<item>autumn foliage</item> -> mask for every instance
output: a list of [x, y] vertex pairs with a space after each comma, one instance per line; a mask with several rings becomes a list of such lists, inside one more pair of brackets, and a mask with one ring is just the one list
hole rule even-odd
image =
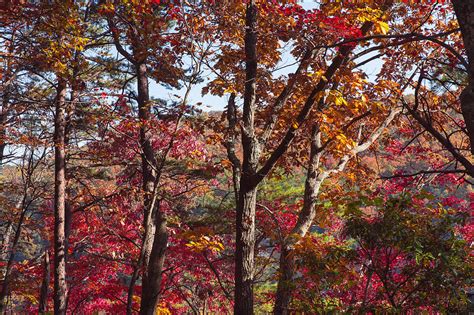
[[65, 1], [5, 1], [0, 4], [0, 108], [0, 313], [11, 314], [260, 314], [393, 313], [461, 314], [473, 312], [473, 273], [474, 148], [474, 45], [474, 1], [262, 1], [69, 0]]

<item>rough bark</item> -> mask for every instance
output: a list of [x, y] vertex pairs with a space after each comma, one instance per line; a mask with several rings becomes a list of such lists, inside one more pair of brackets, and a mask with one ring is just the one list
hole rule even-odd
[[281, 314], [285, 315], [289, 314], [289, 308], [293, 287], [294, 286], [292, 281], [294, 276], [295, 270], [295, 259], [291, 251], [288, 247], [284, 246], [281, 251], [280, 255], [279, 266], [279, 278], [277, 286], [277, 291], [275, 299], [274, 314]]
[[140, 310], [140, 314], [154, 314], [159, 301], [161, 286], [162, 273], [167, 245], [167, 230], [166, 217], [164, 213], [160, 212], [156, 196], [157, 175], [155, 169], [157, 165], [151, 141], [151, 136], [149, 131], [150, 111], [150, 105], [148, 85], [147, 67], [145, 63], [138, 63], [136, 66], [137, 82], [139, 118], [141, 123], [140, 128], [140, 144], [142, 164], [142, 187], [144, 195], [144, 225], [145, 231], [143, 236], [141, 253], [134, 270], [128, 292], [127, 314], [131, 314], [132, 310], [132, 306], [133, 288], [138, 277], [139, 270], [143, 267], [142, 292]]
[[452, 2], [458, 22], [460, 26], [465, 49], [468, 60], [468, 78], [469, 84], [464, 90], [460, 97], [462, 114], [465, 122], [468, 135], [470, 140], [470, 145], [471, 153], [474, 154], [474, 0], [452, 0]]
[[[6, 139], [6, 133], [8, 122], [9, 116], [12, 110], [10, 102], [12, 86], [15, 76], [12, 72], [12, 60], [9, 58], [5, 69], [3, 69], [2, 96], [2, 107], [0, 111], [0, 170], [3, 165], [4, 161], [5, 148], [7, 144]], [[13, 54], [14, 44], [13, 46], [12, 41], [6, 41], [5, 43], [8, 47], [9, 54]], [[14, 37], [13, 33], [11, 37]]]
[[238, 203], [239, 187], [240, 176], [241, 170], [241, 163], [236, 153], [236, 147], [237, 137], [236, 133], [237, 119], [237, 110], [235, 102], [236, 94], [232, 93], [229, 98], [227, 108], [226, 114], [228, 123], [228, 130], [227, 139], [225, 144], [227, 152], [227, 155], [232, 164], [232, 175], [234, 191], [234, 195], [236, 204]]
[[65, 250], [66, 242], [65, 232], [66, 200], [66, 178], [65, 174], [66, 160], [65, 142], [66, 124], [66, 104], [65, 100], [67, 87], [66, 83], [63, 79], [59, 79], [57, 93], [55, 114], [54, 137], [55, 155], [54, 210], [54, 254], [54, 314], [66, 314], [67, 293], [66, 272]]
[[8, 103], [6, 94], [5, 90], [3, 97], [3, 103], [2, 108], [0, 114], [0, 169], [3, 165], [4, 153], [5, 152], [6, 144], [6, 132], [8, 116]]
[[[153, 314], [157, 303], [158, 295], [156, 295], [156, 302], [151, 300], [152, 292], [157, 291], [149, 277], [150, 273], [158, 272], [161, 275], [161, 270], [151, 270], [150, 263], [151, 252], [153, 251], [154, 236], [156, 232], [155, 215], [156, 210], [153, 202], [155, 191], [155, 184], [156, 174], [154, 167], [156, 166], [155, 159], [150, 137], [148, 124], [150, 119], [150, 105], [148, 84], [147, 69], [147, 65], [143, 63], [138, 65], [136, 70], [137, 76], [138, 104], [139, 118], [142, 123], [140, 126], [140, 140], [142, 164], [142, 168], [144, 200], [144, 220], [145, 232], [143, 244], [144, 250], [144, 270], [142, 282], [142, 291], [140, 311], [141, 314]], [[155, 265], [154, 261], [151, 265]]]
[[[66, 108], [66, 116], [65, 139], [65, 146], [68, 146], [70, 141], [70, 135], [72, 131], [73, 127], [73, 118], [79, 96], [79, 89], [76, 83], [72, 87], [70, 103]], [[73, 216], [73, 211], [71, 202], [68, 198], [65, 201], [65, 258], [67, 263], [69, 248], [69, 237], [71, 233], [71, 227]], [[69, 176], [67, 167], [65, 173], [66, 181]], [[74, 68], [74, 77], [77, 77], [78, 70]], [[69, 195], [72, 191], [66, 190], [66, 196], [70, 196]], [[69, 156], [66, 155], [66, 161], [68, 160]]]
[[[157, 171], [158, 164], [155, 157], [151, 142], [151, 136], [146, 123], [140, 127], [140, 138], [142, 155], [143, 188], [145, 196], [144, 200], [145, 218], [145, 230], [146, 232], [143, 245], [145, 249], [144, 265], [145, 269], [143, 277], [142, 293], [140, 310], [140, 314], [154, 314], [158, 305], [160, 296], [162, 275], [168, 239], [167, 224], [166, 214], [162, 212], [157, 199], [157, 188], [160, 177], [156, 172], [161, 172], [162, 164]], [[150, 118], [150, 104], [148, 86], [148, 79], [146, 71], [146, 65], [142, 64], [137, 68], [138, 80], [138, 91], [139, 117], [142, 122], [149, 122]]]
[[50, 277], [50, 265], [49, 252], [46, 248], [45, 252], [43, 266], [43, 278], [40, 291], [39, 307], [38, 312], [39, 310], [39, 314], [43, 314], [47, 312], [48, 310], [48, 296]]
[[72, 219], [73, 213], [71, 204], [69, 200], [66, 200], [65, 205], [65, 255], [66, 264], [68, 260], [69, 244], [69, 237], [71, 233], [71, 229]]
[[253, 180], [256, 172], [259, 156], [260, 155], [259, 144], [255, 134], [254, 120], [256, 95], [257, 51], [257, 8], [254, 0], [248, 2], [246, 12], [246, 25], [245, 44], [246, 66], [246, 79], [244, 95], [242, 138], [243, 158], [242, 169], [236, 213], [236, 242], [235, 265], [235, 284], [234, 313], [239, 315], [253, 314], [253, 293], [254, 271], [255, 225], [255, 210], [256, 204], [257, 188]]
[[159, 206], [155, 216], [155, 224], [156, 228], [154, 236], [153, 245], [150, 256], [149, 263], [147, 267], [147, 276], [144, 280], [142, 297], [141, 301], [140, 314], [153, 315], [158, 305], [160, 296], [162, 276], [162, 272], [164, 264], [167, 245], [168, 234], [167, 233], [167, 223], [163, 213], [159, 212]]
[[145, 210], [144, 223], [145, 227], [150, 225], [151, 229], [148, 237], [145, 240], [145, 266], [148, 265], [148, 262], [153, 244], [153, 237], [155, 228], [154, 219], [149, 220], [148, 212], [153, 213], [154, 209], [150, 208], [152, 202], [154, 190], [156, 173], [154, 169], [156, 163], [154, 153], [151, 142], [151, 137], [148, 126], [150, 119], [150, 104], [148, 83], [147, 68], [146, 64], [142, 63], [136, 66], [138, 101], [138, 115], [141, 123], [140, 128], [140, 148], [141, 152], [142, 168], [144, 199], [144, 212]]
[[245, 182], [246, 178], [242, 176], [237, 212], [236, 243], [236, 251], [235, 290], [235, 301], [234, 310], [235, 314], [253, 314], [253, 293], [254, 271], [254, 258], [255, 236], [255, 211], [257, 190], [255, 187], [251, 187]]
[[[140, 140], [142, 179], [142, 189], [144, 196], [143, 209], [144, 207], [144, 220], [143, 218], [144, 233], [142, 237], [142, 246], [129, 286], [127, 304], [127, 314], [132, 314], [132, 306], [134, 287], [140, 271], [144, 267], [144, 272], [142, 282], [142, 304], [143, 302], [143, 296], [147, 290], [147, 268], [153, 244], [153, 236], [155, 232], [155, 223], [153, 219], [153, 210], [151, 208], [154, 191], [155, 177], [155, 173], [153, 167], [155, 163], [154, 155], [148, 131], [148, 126], [150, 115], [149, 92], [147, 72], [147, 67], [145, 63], [135, 63], [135, 71], [137, 78], [137, 89], [138, 117], [140, 121]], [[130, 55], [131, 61], [135, 61]]]

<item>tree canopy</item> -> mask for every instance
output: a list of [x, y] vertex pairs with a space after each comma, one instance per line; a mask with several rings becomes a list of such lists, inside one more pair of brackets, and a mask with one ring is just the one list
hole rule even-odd
[[474, 0], [430, 1], [358, 1], [236, 0], [216, 1], [108, 0], [18, 1], [0, 3], [0, 296], [0, 313], [79, 314], [195, 314], [456, 313], [473, 312], [473, 300], [474, 118]]

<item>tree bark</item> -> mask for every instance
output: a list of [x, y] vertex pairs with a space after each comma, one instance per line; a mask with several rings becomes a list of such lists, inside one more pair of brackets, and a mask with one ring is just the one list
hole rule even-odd
[[49, 290], [50, 274], [50, 265], [49, 252], [46, 248], [45, 253], [43, 267], [43, 279], [40, 291], [39, 307], [38, 312], [39, 310], [39, 314], [43, 314], [47, 312], [48, 310], [48, 294]]
[[[2, 71], [3, 76], [2, 85], [3, 92], [2, 99], [2, 107], [0, 111], [0, 169], [3, 167], [5, 150], [7, 144], [6, 140], [8, 120], [10, 114], [12, 110], [10, 102], [10, 96], [11, 98], [13, 80], [15, 76], [12, 72], [12, 59], [8, 58], [6, 68]], [[13, 55], [14, 46], [11, 41], [6, 41], [5, 43], [8, 47], [8, 52]], [[14, 37], [13, 33], [11, 37]]]
[[158, 305], [160, 296], [162, 277], [162, 272], [164, 264], [168, 238], [167, 229], [167, 221], [157, 206], [157, 211], [155, 215], [155, 224], [156, 228], [153, 241], [153, 244], [147, 269], [147, 277], [144, 279], [141, 303], [140, 314], [147, 315], [153, 315]]
[[254, 271], [255, 224], [255, 213], [257, 189], [250, 187], [246, 181], [246, 176], [242, 176], [237, 212], [236, 241], [236, 249], [235, 292], [235, 299], [234, 310], [235, 314], [253, 314], [253, 293]]
[[6, 146], [6, 133], [8, 117], [8, 110], [7, 91], [4, 91], [2, 108], [0, 114], [0, 168], [2, 168], [3, 164], [4, 154]]
[[142, 183], [142, 189], [144, 197], [143, 206], [144, 216], [143, 220], [144, 232], [142, 239], [142, 246], [138, 260], [134, 269], [129, 287], [127, 305], [127, 315], [132, 314], [132, 304], [134, 287], [140, 271], [143, 267], [144, 269], [142, 280], [142, 291], [140, 313], [142, 309], [143, 298], [147, 291], [147, 277], [148, 272], [147, 268], [153, 244], [153, 237], [156, 229], [153, 217], [153, 209], [151, 209], [154, 191], [155, 181], [156, 177], [154, 169], [155, 161], [154, 154], [148, 130], [148, 126], [150, 119], [150, 109], [147, 67], [145, 63], [135, 63], [135, 69], [137, 80], [137, 89], [138, 117], [140, 122], [139, 135], [141, 155]]
[[[137, 76], [138, 104], [138, 114], [140, 122], [140, 143], [142, 166], [142, 183], [144, 195], [144, 227], [151, 227], [144, 243], [145, 251], [145, 258], [144, 265], [147, 267], [153, 244], [153, 237], [155, 229], [155, 224], [153, 218], [154, 209], [149, 208], [151, 207], [153, 198], [156, 175], [154, 168], [156, 164], [153, 148], [151, 142], [151, 136], [149, 131], [150, 115], [150, 106], [147, 69], [146, 64], [142, 63], [137, 66], [136, 72]], [[148, 215], [150, 211], [152, 215]]]
[[139, 116], [140, 124], [140, 144], [142, 164], [142, 187], [144, 195], [144, 225], [145, 231], [143, 237], [141, 253], [134, 271], [129, 288], [127, 308], [127, 314], [131, 314], [132, 308], [133, 287], [137, 279], [139, 270], [143, 267], [144, 269], [142, 281], [142, 292], [140, 310], [140, 314], [154, 314], [159, 302], [161, 288], [162, 272], [164, 264], [167, 245], [167, 226], [165, 214], [161, 212], [156, 199], [157, 192], [155, 188], [157, 177], [155, 168], [157, 165], [151, 141], [151, 136], [149, 131], [150, 115], [150, 105], [148, 83], [147, 68], [145, 63], [138, 63], [136, 66]]
[[257, 192], [257, 186], [254, 180], [258, 164], [260, 153], [259, 144], [255, 134], [254, 120], [256, 96], [257, 53], [257, 9], [255, 0], [250, 0], [247, 5], [246, 16], [245, 51], [246, 59], [246, 79], [244, 97], [242, 136], [243, 159], [236, 213], [236, 242], [235, 265], [235, 286], [234, 313], [238, 315], [244, 315], [253, 314], [253, 293], [254, 271], [255, 223], [255, 212]]
[[8, 258], [8, 253], [10, 245], [10, 241], [13, 231], [13, 223], [12, 221], [8, 221], [4, 234], [3, 234], [1, 251], [0, 256], [0, 261], [6, 261]]
[[289, 314], [289, 307], [292, 293], [293, 289], [293, 285], [292, 281], [294, 276], [295, 270], [295, 259], [293, 255], [291, 250], [287, 246], [283, 246], [281, 250], [279, 264], [279, 278], [277, 286], [277, 290], [274, 309], [274, 314], [282, 314], [286, 315]]
[[235, 103], [236, 93], [231, 93], [228, 102], [226, 114], [228, 123], [228, 130], [227, 139], [225, 145], [228, 157], [232, 164], [232, 178], [233, 182], [235, 203], [238, 203], [240, 187], [241, 166], [241, 162], [236, 153], [236, 147], [237, 137], [236, 133], [237, 119], [237, 108]]
[[463, 91], [460, 98], [462, 114], [465, 122], [468, 135], [470, 142], [470, 149], [472, 154], [474, 155], [474, 0], [452, 0], [452, 2], [458, 22], [460, 26], [465, 49], [468, 60], [468, 86]]
[[54, 199], [54, 217], [55, 215], [54, 227], [54, 314], [66, 314], [67, 291], [65, 251], [66, 243], [65, 231], [66, 201], [66, 178], [65, 174], [66, 160], [65, 143], [66, 125], [66, 102], [65, 102], [67, 87], [66, 81], [60, 78], [58, 81], [55, 116], [54, 144], [55, 146], [55, 179], [54, 188], [55, 192]]

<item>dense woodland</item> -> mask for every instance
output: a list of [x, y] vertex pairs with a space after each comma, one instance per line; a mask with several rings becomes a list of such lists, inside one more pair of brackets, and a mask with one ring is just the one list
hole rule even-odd
[[0, 314], [312, 314], [343, 313], [372, 314], [466, 314], [473, 309], [473, 299], [474, 121], [474, 0], [403, 1], [189, 0], [68, 0], [34, 1], [0, 1], [0, 188]]

